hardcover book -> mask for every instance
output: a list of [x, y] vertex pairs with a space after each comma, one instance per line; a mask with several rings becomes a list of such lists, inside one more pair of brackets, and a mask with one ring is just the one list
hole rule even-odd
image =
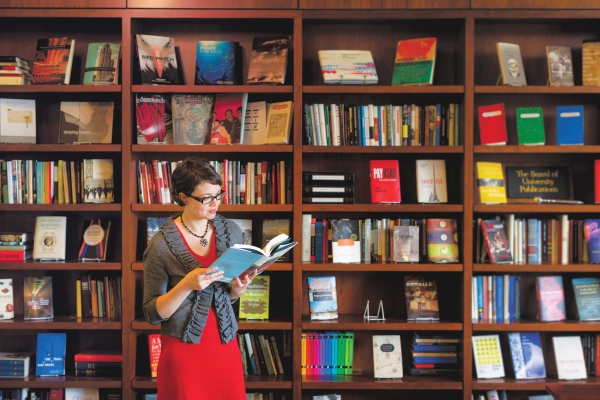
[[35, 100], [13, 99], [0, 99], [0, 143], [27, 143], [36, 144], [36, 105]]
[[506, 204], [507, 202], [505, 183], [502, 165], [501, 163], [487, 162], [476, 162], [477, 184], [480, 204]]
[[580, 336], [554, 336], [552, 338], [558, 375], [558, 379], [563, 380], [567, 380], [586, 379], [587, 377], [581, 338]]
[[167, 221], [168, 217], [149, 217], [146, 222], [147, 224], [147, 230], [146, 228], [147, 236], [147, 243], [149, 243], [153, 236], [158, 233], [163, 224]]
[[507, 141], [506, 115], [505, 112], [504, 103], [478, 107], [480, 141], [481, 145], [506, 145]]
[[323, 320], [338, 319], [338, 310], [336, 286], [336, 280], [335, 276], [320, 276], [318, 277], [308, 277], [308, 292], [311, 320]]
[[90, 220], [85, 220], [83, 224], [83, 228], [81, 244], [78, 254], [78, 260], [87, 261], [105, 261], [108, 248], [108, 240], [111, 224], [111, 220], [99, 219], [94, 219]]
[[600, 320], [600, 279], [596, 277], [592, 277], [590, 278], [573, 278], [572, 283], [578, 312], [579, 320], [584, 321]]
[[398, 335], [373, 335], [374, 378], [403, 378], [403, 373], [401, 343], [400, 336]]
[[504, 368], [500, 343], [499, 335], [476, 336], [472, 336], [473, 352], [476, 368], [476, 374], [478, 379], [495, 378], [500, 378], [505, 376]]
[[43, 260], [47, 259], [54, 260], [65, 260], [66, 242], [66, 223], [67, 217], [63, 216], [36, 216], [35, 233], [33, 251], [33, 258], [37, 260]]
[[[243, 240], [242, 244], [247, 245], [252, 245], [253, 232], [252, 227], [252, 219], [229, 219], [229, 221], [236, 223], [239, 227], [242, 233]], [[283, 233], [289, 234], [289, 228], [286, 232], [280, 232]], [[271, 239], [278, 235], [274, 235], [269, 239]], [[289, 227], [289, 220], [288, 225]]]
[[459, 255], [457, 221], [454, 219], [427, 219], [427, 254], [429, 262], [438, 263], [450, 263], [459, 261]]
[[52, 276], [46, 276], [44, 277], [27, 277], [23, 278], [24, 292], [24, 320], [31, 320], [50, 319], [54, 318], [52, 283]]
[[291, 37], [287, 36], [276, 36], [274, 37], [258, 37], [254, 38], [249, 63], [247, 79], [247, 84], [284, 84], [285, 78], [288, 55]]
[[527, 86], [524, 67], [520, 52], [520, 48], [518, 44], [502, 43], [496, 43], [496, 47], [500, 68], [503, 85], [516, 86]]
[[150, 95], [140, 94], [136, 94], [136, 118], [137, 144], [174, 144], [173, 131], [173, 123], [170, 96], [157, 94]]
[[557, 106], [556, 111], [557, 145], [584, 145], [584, 108], [581, 106]]
[[97, 388], [65, 388], [65, 399], [74, 399], [95, 400], [100, 400], [99, 389]]
[[284, 101], [286, 102], [272, 103], [269, 104], [267, 116], [267, 129], [264, 144], [288, 144], [291, 126], [293, 111], [293, 101]]
[[359, 234], [359, 220], [342, 219], [331, 220], [332, 238], [332, 245], [333, 263], [361, 263], [361, 250]]
[[146, 35], [137, 34], [135, 42], [141, 76], [141, 80], [142, 84], [179, 84], [178, 69], [175, 50], [174, 39], [169, 37]]
[[321, 70], [325, 84], [376, 84], [378, 81], [377, 71], [370, 51], [362, 50], [320, 50], [318, 54]]
[[436, 54], [437, 38], [421, 38], [419, 39], [404, 40], [398, 42], [392, 79], [392, 85], [429, 85], [433, 84]]
[[[290, 235], [290, 219], [264, 219], [262, 226], [262, 243], [263, 247], [267, 245], [269, 241], [270, 241], [281, 234]], [[289, 262], [289, 253], [285, 253], [278, 261], [285, 262]]]
[[535, 108], [516, 108], [517, 129], [519, 145], [545, 145], [545, 139], [543, 113], [542, 108], [537, 107]]
[[429, 278], [406, 276], [404, 285], [407, 311], [407, 320], [439, 320], [439, 307], [437, 287], [435, 279]]
[[370, 172], [371, 202], [374, 204], [401, 203], [401, 198], [399, 160], [369, 160]]
[[516, 379], [537, 379], [546, 377], [546, 372], [542, 347], [539, 332], [523, 332], [519, 333], [509, 333], [508, 338], [513, 368]]
[[417, 203], [448, 203], [446, 172], [446, 165], [445, 160], [416, 160], [417, 188]]
[[59, 38], [38, 39], [37, 44], [35, 58], [32, 69], [32, 84], [69, 84], [75, 47], [75, 39], [70, 39], [67, 37], [57, 37]]
[[59, 143], [112, 143], [114, 104], [113, 102], [61, 102], [60, 111]]
[[35, 353], [29, 352], [20, 352], [16, 353], [4, 352], [0, 352], [0, 377], [24, 377], [28, 376], [33, 365], [30, 359], [35, 358]]
[[14, 301], [13, 282], [12, 278], [5, 278], [0, 280], [0, 320], [5, 319], [14, 319]]
[[536, 282], [536, 289], [538, 301], [539, 317], [540, 321], [561, 321], [566, 319], [565, 302], [562, 276], [538, 276]]
[[420, 258], [420, 250], [419, 245], [420, 241], [419, 226], [409, 226], [395, 225], [393, 232], [393, 241], [394, 257], [393, 261], [398, 262], [411, 262], [418, 263]]
[[595, 264], [600, 263], [600, 219], [585, 219], [584, 222], [584, 238], [586, 243], [587, 249], [588, 259], [589, 263]]
[[573, 66], [571, 50], [571, 47], [555, 46], [546, 46], [546, 50], [549, 74], [549, 81], [551, 86], [574, 86]]
[[600, 42], [596, 38], [591, 40], [584, 40], [582, 46], [582, 86], [600, 86]]
[[234, 85], [238, 84], [238, 63], [237, 56], [239, 53], [239, 42], [225, 41], [198, 41], [197, 45], [195, 77], [195, 85]]
[[244, 125], [245, 113], [244, 111], [246, 107], [248, 95], [247, 93], [231, 93], [229, 94], [217, 94], [212, 115], [212, 121], [210, 137], [210, 144], [239, 144], [241, 139], [241, 130]]
[[264, 144], [266, 135], [267, 123], [267, 106], [265, 101], [261, 101], [257, 102], [251, 102], [247, 103], [244, 120], [244, 128], [241, 140], [241, 144], [252, 145], [257, 145]]
[[84, 159], [84, 175], [83, 179], [84, 193], [84, 203], [114, 203], [114, 188], [113, 159]]
[[119, 57], [121, 45], [112, 43], [89, 43], [85, 67], [83, 84], [118, 84], [119, 62]]
[[513, 259], [510, 249], [510, 244], [502, 221], [494, 219], [495, 220], [481, 220], [481, 226], [483, 235], [491, 262], [493, 264], [499, 264], [512, 263]]
[[157, 378], [157, 374], [158, 366], [159, 361], [161, 352], [161, 334], [149, 334], [148, 337], [148, 346], [150, 365], [151, 378]]
[[199, 145], [208, 144], [211, 128], [211, 123], [214, 117], [212, 113], [214, 101], [214, 95], [192, 94], [174, 94], [172, 97], [172, 109], [174, 144], [192, 144]]
[[37, 333], [37, 340], [36, 365], [36, 376], [61, 376], [65, 375], [66, 336], [66, 333]]
[[244, 293], [240, 298], [239, 303], [239, 319], [254, 319], [269, 320], [269, 314], [270, 277], [261, 275], [253, 279]]

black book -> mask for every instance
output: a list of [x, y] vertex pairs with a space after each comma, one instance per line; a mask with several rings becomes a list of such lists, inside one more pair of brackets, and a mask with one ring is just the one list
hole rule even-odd
[[303, 172], [302, 177], [303, 183], [318, 184], [325, 182], [328, 184], [332, 184], [337, 183], [342, 185], [354, 182], [354, 174], [346, 172]]
[[92, 303], [91, 280], [91, 276], [88, 274], [82, 274], [81, 277], [81, 298], [82, 312], [82, 316], [86, 318], [92, 318]]
[[75, 362], [75, 369], [78, 370], [117, 370], [122, 371], [122, 362]]

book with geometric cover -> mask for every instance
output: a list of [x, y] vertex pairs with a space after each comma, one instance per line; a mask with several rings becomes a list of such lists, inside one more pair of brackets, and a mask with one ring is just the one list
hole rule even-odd
[[138, 58], [138, 63], [140, 70], [142, 84], [179, 84], [178, 73], [178, 69], [175, 50], [174, 39], [170, 37], [157, 36], [136, 34], [135, 46]]
[[174, 144], [189, 144], [202, 145], [208, 143], [211, 129], [211, 125], [214, 100], [214, 95], [194, 94], [174, 94], [172, 97], [172, 108], [174, 140]]
[[118, 82], [120, 44], [108, 43], [89, 43], [84, 73], [84, 84], [117, 84]]
[[404, 280], [406, 305], [407, 309], [407, 320], [439, 320], [439, 305], [437, 287], [435, 279], [430, 278], [405, 276]]
[[600, 279], [596, 277], [591, 277], [589, 278], [573, 278], [572, 283], [578, 312], [579, 320], [584, 321], [600, 320]]
[[473, 352], [476, 368], [476, 374], [478, 379], [487, 378], [500, 378], [505, 376], [501, 349], [499, 335], [476, 336], [472, 336]]
[[584, 145], [584, 107], [580, 105], [578, 106], [557, 106], [556, 113], [557, 145]]
[[457, 222], [455, 219], [427, 219], [427, 253], [429, 261], [435, 263], [450, 263], [459, 261], [459, 252], [458, 243]]
[[509, 333], [508, 338], [510, 349], [513, 368], [516, 379], [531, 379], [546, 378], [546, 373], [543, 352], [539, 332], [522, 332], [520, 333]]
[[38, 39], [37, 43], [35, 59], [32, 70], [32, 84], [69, 84], [75, 47], [75, 39], [70, 39], [67, 37], [57, 37], [59, 38]]
[[261, 275], [253, 279], [253, 281], [248, 285], [247, 289], [240, 298], [239, 303], [239, 319], [254, 319], [269, 320], [269, 307], [270, 277]]
[[502, 221], [498, 220], [481, 220], [481, 226], [483, 235], [491, 262], [493, 264], [511, 263], [513, 260], [510, 250], [510, 244]]
[[432, 85], [435, 66], [437, 38], [421, 38], [419, 39], [403, 40], [398, 42], [392, 80], [392, 85]]
[[527, 86], [523, 62], [521, 56], [519, 44], [501, 43], [496, 43], [496, 47], [500, 68], [503, 85], [516, 86]]
[[574, 84], [573, 67], [572, 56], [570, 47], [556, 46], [546, 46], [550, 86], [573, 86]]
[[291, 37], [287, 36], [277, 36], [275, 37], [258, 37], [254, 38], [249, 62], [247, 78], [247, 84], [283, 84], [285, 80], [286, 69]]
[[403, 378], [403, 373], [401, 343], [400, 336], [398, 335], [373, 335], [374, 378]]
[[545, 137], [543, 115], [542, 108], [536, 107], [534, 108], [516, 108], [517, 129], [519, 145], [545, 145]]
[[336, 280], [335, 276], [321, 276], [319, 277], [308, 277], [308, 294], [311, 319], [321, 320], [338, 319], [338, 310], [336, 284]]
[[60, 113], [59, 143], [112, 143], [114, 104], [113, 102], [61, 102]]
[[52, 276], [43, 276], [41, 277], [27, 277], [23, 278], [24, 301], [24, 320], [50, 319], [54, 318], [52, 285]]
[[237, 61], [236, 56], [239, 50], [239, 42], [223, 41], [198, 41], [197, 46], [196, 58], [195, 85], [233, 85], [238, 84]]
[[536, 289], [538, 301], [539, 317], [539, 321], [561, 321], [566, 319], [565, 300], [563, 285], [562, 276], [538, 276], [536, 282]]
[[507, 203], [505, 183], [502, 165], [501, 163], [487, 162], [476, 162], [477, 180], [479, 199], [480, 204], [503, 204]]
[[393, 261], [398, 262], [419, 262], [420, 256], [420, 243], [419, 226], [411, 226], [395, 225], [393, 232], [393, 242], [394, 256]]
[[102, 261], [106, 260], [107, 248], [108, 239], [111, 225], [111, 221], [100, 219], [84, 220], [81, 244], [78, 255], [78, 259], [84, 261], [89, 260]]
[[351, 50], [319, 50], [318, 56], [325, 85], [326, 84], [376, 84], [378, 81], [377, 71], [370, 51], [360, 50], [353, 51]]
[[5, 278], [0, 280], [0, 320], [5, 319], [14, 319], [14, 307], [13, 282], [12, 278]]

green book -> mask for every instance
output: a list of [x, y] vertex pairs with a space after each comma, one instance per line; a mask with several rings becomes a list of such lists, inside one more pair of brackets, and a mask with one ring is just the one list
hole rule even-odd
[[353, 363], [354, 341], [354, 332], [346, 332], [346, 348], [345, 367], [346, 365], [345, 374], [348, 375], [352, 375], [353, 367]]
[[543, 116], [542, 108], [537, 107], [535, 108], [516, 108], [517, 127], [518, 139], [519, 145], [545, 145], [545, 138]]
[[239, 300], [239, 319], [269, 319], [269, 303], [270, 281], [270, 277], [261, 275], [256, 277], [255, 277]]

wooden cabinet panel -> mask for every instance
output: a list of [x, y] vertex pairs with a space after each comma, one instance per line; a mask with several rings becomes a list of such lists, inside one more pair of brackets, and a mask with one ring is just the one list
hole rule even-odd
[[474, 9], [600, 9], [600, 3], [595, 0], [522, 0], [471, 0], [471, 8]]
[[2, 7], [7, 8], [83, 8], [127, 8], [126, 0], [104, 0], [100, 1], [96, 0], [4, 0], [2, 3]]
[[203, 0], [128, 0], [127, 8], [158, 8], [181, 9], [185, 8], [196, 9], [298, 9], [298, 0], [225, 0], [221, 1]]
[[325, 0], [300, 0], [300, 9], [469, 9], [469, 0]]

